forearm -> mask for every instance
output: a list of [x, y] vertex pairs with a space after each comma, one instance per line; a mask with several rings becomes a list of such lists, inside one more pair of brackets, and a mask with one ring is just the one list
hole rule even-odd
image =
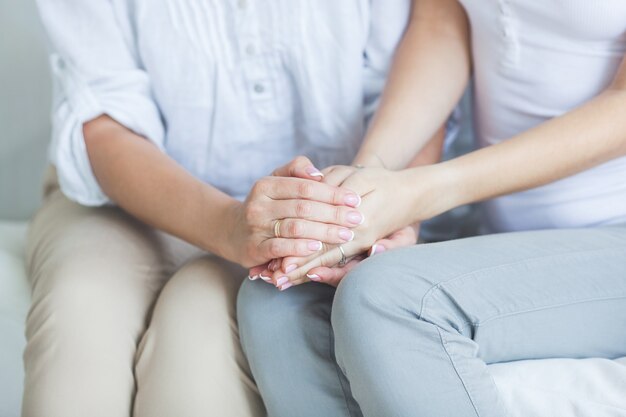
[[465, 13], [456, 0], [415, 0], [410, 24], [398, 50], [382, 100], [363, 145], [355, 161], [365, 166], [382, 165], [393, 170], [404, 168], [411, 162], [411, 158], [432, 138], [445, 122], [462, 96], [469, 79], [470, 69], [469, 29]]
[[626, 154], [626, 89], [611, 88], [587, 104], [563, 116], [552, 120], [497, 145], [491, 146], [438, 165], [433, 173], [438, 203], [437, 212], [442, 212], [457, 206], [484, 200], [541, 186], [565, 178]]
[[94, 173], [102, 189], [111, 199], [128, 212], [146, 223], [183, 239], [188, 242], [219, 255], [222, 248], [218, 244], [225, 233], [223, 226], [225, 215], [237, 203], [232, 198], [195, 178], [149, 142], [107, 117], [103, 116], [84, 125], [84, 135], [88, 153]]

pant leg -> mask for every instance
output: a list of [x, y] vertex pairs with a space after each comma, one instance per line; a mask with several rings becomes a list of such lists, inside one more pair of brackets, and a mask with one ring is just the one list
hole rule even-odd
[[59, 190], [52, 173], [47, 184], [45, 201], [32, 223], [28, 241], [27, 260], [32, 286], [32, 306], [27, 319], [27, 345], [24, 356], [26, 374], [23, 407], [23, 417], [130, 417], [134, 387], [133, 362], [137, 344], [145, 329], [151, 307], [158, 292], [179, 260], [193, 250], [189, 245], [148, 228], [116, 208], [86, 208], [69, 201]]
[[353, 393], [365, 416], [501, 417], [507, 415], [494, 383], [487, 370], [486, 363], [558, 357], [596, 357], [613, 358], [626, 355], [626, 227], [534, 232], [488, 236], [438, 244], [419, 246], [390, 252], [366, 261], [343, 281], [335, 298], [332, 321], [336, 339], [337, 359], [351, 383]]
[[296, 287], [282, 293], [272, 286], [260, 281], [245, 281], [240, 291], [238, 301], [238, 315], [240, 326], [241, 342], [270, 417], [339, 417], [344, 416], [357, 417], [362, 415], [351, 396], [349, 384], [338, 368], [334, 359], [333, 338], [330, 323], [331, 305], [335, 290], [325, 285], [309, 284]]
[[169, 417], [173, 416], [196, 417], [218, 416], [223, 417], [260, 417], [265, 415], [263, 405], [240, 347], [237, 324], [235, 315], [237, 292], [246, 273], [242, 268], [213, 256], [208, 255], [191, 261], [175, 274], [165, 286], [156, 304], [150, 325], [143, 339], [137, 356], [136, 373], [138, 387], [134, 417]]

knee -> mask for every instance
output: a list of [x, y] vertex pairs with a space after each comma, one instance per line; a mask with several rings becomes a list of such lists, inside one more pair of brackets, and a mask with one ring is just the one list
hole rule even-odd
[[364, 339], [369, 335], [374, 337], [384, 331], [391, 321], [397, 322], [408, 320], [436, 326], [446, 331], [464, 331], [471, 320], [463, 308], [463, 304], [447, 281], [455, 276], [439, 271], [433, 263], [432, 251], [428, 248], [422, 249], [415, 247], [376, 256], [364, 262], [352, 271], [340, 284], [333, 304], [332, 323], [338, 343]]

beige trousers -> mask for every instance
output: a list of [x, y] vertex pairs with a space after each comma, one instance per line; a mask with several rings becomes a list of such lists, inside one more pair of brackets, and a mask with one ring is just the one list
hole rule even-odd
[[53, 169], [46, 181], [44, 203], [33, 221], [29, 235], [27, 261], [32, 284], [33, 302], [27, 321], [27, 346], [24, 356], [26, 374], [23, 407], [23, 417], [156, 417], [263, 416], [265, 412], [240, 347], [235, 312], [236, 295], [245, 273], [240, 267], [205, 253], [180, 240], [150, 228], [115, 207], [87, 208], [70, 201], [60, 192]]

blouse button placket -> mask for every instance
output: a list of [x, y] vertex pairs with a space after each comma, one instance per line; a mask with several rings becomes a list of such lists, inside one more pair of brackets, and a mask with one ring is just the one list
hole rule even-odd
[[506, 68], [514, 66], [518, 63], [520, 54], [520, 48], [518, 36], [516, 31], [515, 20], [512, 11], [511, 0], [498, 0], [500, 13], [499, 20], [502, 36], [504, 39], [505, 50], [503, 51], [502, 66]]

